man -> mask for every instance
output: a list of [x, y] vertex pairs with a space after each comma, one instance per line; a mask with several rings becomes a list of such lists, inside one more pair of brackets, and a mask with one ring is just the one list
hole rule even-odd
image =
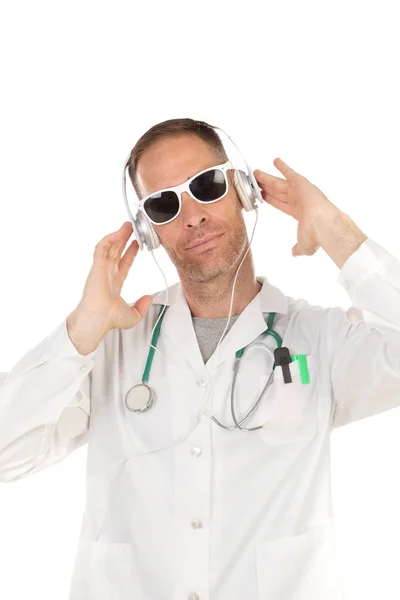
[[[208, 206], [183, 193], [180, 213], [167, 224], [153, 226], [179, 274], [180, 282], [170, 287], [168, 301], [164, 290], [128, 305], [121, 297], [121, 289], [139, 248], [135, 239], [122, 255], [133, 229], [129, 222], [97, 243], [93, 262], [79, 306], [44, 341], [25, 355], [7, 376], [0, 390], [0, 420], [7, 425], [0, 435], [0, 473], [2, 481], [15, 481], [61, 460], [88, 441], [87, 501], [70, 594], [70, 600], [164, 600], [337, 600], [342, 597], [335, 553], [329, 477], [329, 437], [331, 429], [400, 405], [400, 262], [363, 233], [349, 217], [336, 208], [320, 190], [278, 158], [273, 162], [285, 178], [274, 177], [257, 169], [254, 173], [266, 202], [298, 220], [298, 236], [292, 253], [311, 255], [321, 246], [340, 269], [338, 280], [348, 292], [353, 304], [347, 313], [339, 307], [324, 308], [287, 297], [263, 276], [256, 277], [250, 251], [237, 274], [230, 328], [215, 351], [229, 315], [233, 281], [248, 243], [240, 202], [230, 173], [228, 194]], [[140, 198], [184, 182], [205, 169], [227, 161], [213, 134], [191, 119], [175, 119], [158, 124], [143, 136], [133, 150], [129, 173]], [[273, 368], [274, 339], [264, 335], [267, 318], [275, 313], [274, 327], [292, 355], [307, 354], [310, 383], [303, 384], [297, 361], [290, 362], [291, 383], [285, 384], [280, 367], [275, 368], [274, 379], [247, 425], [256, 427], [249, 432], [219, 427], [213, 418], [231, 427], [231, 389], [237, 350], [258, 342], [244, 353], [234, 392], [238, 415], [246, 414], [262, 391]], [[153, 407], [141, 413], [126, 410], [126, 393], [142, 380], [152, 329], [164, 304], [167, 304], [148, 382], [156, 398]], [[210, 236], [219, 236], [201, 247], [192, 245]]]

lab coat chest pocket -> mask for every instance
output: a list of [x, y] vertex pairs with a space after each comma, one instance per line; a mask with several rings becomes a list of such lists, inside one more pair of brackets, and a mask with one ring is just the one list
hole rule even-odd
[[109, 600], [113, 598], [120, 600], [141, 600], [143, 596], [139, 575], [132, 551], [132, 545], [127, 542], [96, 541], [80, 539], [77, 554], [75, 559], [68, 600]]
[[[309, 383], [302, 383], [300, 375], [299, 363], [297, 359], [289, 363], [292, 383], [285, 383], [281, 366], [275, 366], [272, 385], [264, 392], [266, 396], [264, 401], [263, 418], [264, 427], [258, 430], [260, 437], [267, 442], [274, 445], [305, 439], [314, 438], [318, 433], [318, 376], [316, 360], [314, 354], [307, 354], [307, 362], [309, 377]], [[260, 376], [259, 387], [261, 393], [267, 382], [269, 375]]]
[[312, 527], [304, 532], [297, 535], [281, 537], [255, 543], [258, 596], [258, 600], [343, 600], [341, 589], [341, 575], [331, 528], [326, 524]]

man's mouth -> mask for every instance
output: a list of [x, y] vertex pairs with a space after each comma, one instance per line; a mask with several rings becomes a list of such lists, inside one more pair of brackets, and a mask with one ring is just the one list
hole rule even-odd
[[191, 247], [185, 249], [187, 251], [192, 253], [205, 250], [212, 247], [217, 244], [219, 239], [221, 238], [223, 234], [219, 234], [219, 235], [208, 237], [206, 241], [201, 241], [201, 239], [194, 243], [197, 244]]

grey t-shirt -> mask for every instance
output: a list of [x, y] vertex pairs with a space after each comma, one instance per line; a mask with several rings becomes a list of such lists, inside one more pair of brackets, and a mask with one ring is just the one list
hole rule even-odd
[[[227, 323], [229, 317], [219, 318], [207, 318], [193, 317], [192, 315], [192, 320], [199, 347], [204, 363], [207, 362], [215, 350]], [[231, 316], [228, 327], [225, 333], [225, 337], [235, 322], [239, 315]], [[264, 319], [267, 319], [269, 313], [263, 313]]]

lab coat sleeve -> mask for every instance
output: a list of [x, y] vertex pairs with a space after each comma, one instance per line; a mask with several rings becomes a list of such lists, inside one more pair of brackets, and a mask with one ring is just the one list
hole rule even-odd
[[[322, 328], [323, 341], [322, 346], [329, 359], [330, 369], [332, 407], [331, 420], [332, 429], [400, 406], [400, 261], [370, 238], [367, 238], [355, 252], [349, 257], [340, 270], [337, 280], [346, 290], [351, 300], [352, 306], [346, 311], [338, 306], [326, 309], [326, 318]], [[326, 360], [326, 356], [321, 356], [321, 360]]]
[[38, 345], [26, 353], [14, 366], [9, 373], [0, 373], [0, 481], [9, 482], [20, 479], [62, 460], [71, 452], [86, 443], [89, 425], [90, 407], [91, 373], [99, 347], [86, 356], [80, 354], [73, 344], [68, 335], [65, 318], [62, 323]]

